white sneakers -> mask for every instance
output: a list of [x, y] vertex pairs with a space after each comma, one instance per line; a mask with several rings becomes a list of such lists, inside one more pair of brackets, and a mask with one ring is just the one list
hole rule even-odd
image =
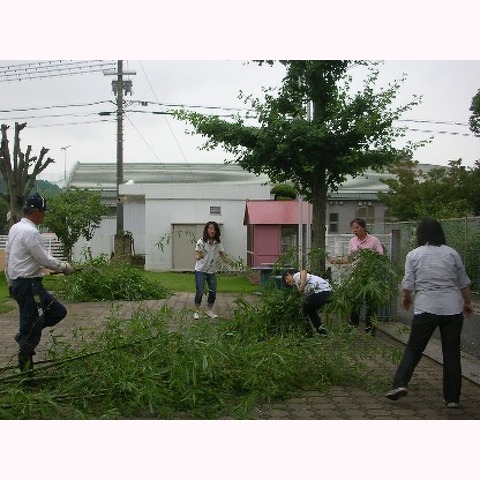
[[408, 392], [407, 388], [403, 387], [398, 387], [388, 392], [385, 396], [391, 400], [395, 401], [402, 397], [406, 396]]
[[[213, 319], [219, 318], [217, 317], [219, 316], [212, 311], [213, 310], [208, 310], [204, 313], [209, 317]], [[200, 318], [199, 312], [197, 311], [195, 311], [193, 317], [196, 321], [197, 320]]]

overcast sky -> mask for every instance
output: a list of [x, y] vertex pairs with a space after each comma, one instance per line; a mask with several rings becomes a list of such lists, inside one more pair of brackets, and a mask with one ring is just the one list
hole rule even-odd
[[[124, 126], [124, 162], [178, 162], [182, 163], [223, 162], [226, 156], [223, 150], [207, 151], [198, 148], [203, 142], [200, 137], [185, 134], [188, 124], [175, 120], [170, 116], [151, 113], [172, 110], [167, 105], [196, 105], [245, 109], [246, 105], [238, 99], [239, 92], [261, 96], [261, 86], [279, 86], [285, 70], [278, 64], [272, 67], [237, 61], [220, 60], [206, 61], [145, 61], [124, 61], [124, 70], [136, 73], [124, 78], [132, 80], [133, 94], [126, 96], [127, 105]], [[60, 182], [76, 162], [116, 162], [116, 132], [115, 99], [111, 84], [116, 77], [98, 73], [2, 82], [1, 122], [11, 125], [9, 141], [13, 142], [13, 129], [15, 120], [28, 122], [21, 136], [23, 149], [29, 144], [37, 154], [43, 145], [50, 149], [49, 154], [57, 163], [48, 167], [42, 178]], [[417, 140], [433, 137], [432, 143], [416, 151], [415, 159], [423, 163], [446, 165], [449, 160], [462, 158], [464, 165], [472, 166], [480, 156], [480, 139], [473, 136], [468, 127], [469, 109], [472, 98], [480, 87], [480, 61], [445, 60], [435, 61], [398, 61], [386, 61], [381, 68], [381, 83], [385, 84], [406, 74], [398, 101], [406, 104], [414, 94], [423, 96], [422, 103], [403, 116], [410, 131], [407, 138]], [[0, 61], [0, 68], [8, 64], [24, 64], [30, 59]], [[230, 110], [202, 110], [228, 115]], [[111, 116], [100, 116], [99, 112], [111, 112]], [[147, 106], [141, 106], [140, 101], [152, 102]], [[353, 68], [351, 74], [358, 75]]]

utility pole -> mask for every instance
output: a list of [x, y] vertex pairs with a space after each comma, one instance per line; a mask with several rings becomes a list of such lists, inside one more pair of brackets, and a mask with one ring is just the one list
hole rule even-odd
[[117, 80], [112, 82], [112, 87], [113, 91], [116, 95], [117, 119], [116, 178], [116, 232], [114, 244], [114, 256], [124, 257], [131, 253], [131, 238], [125, 236], [124, 227], [124, 202], [120, 195], [120, 187], [123, 183], [124, 179], [123, 170], [123, 118], [124, 110], [123, 106], [124, 100], [124, 88], [126, 93], [132, 93], [132, 82], [123, 80], [124, 75], [134, 75], [136, 72], [124, 72], [123, 67], [123, 60], [117, 60], [117, 72], [104, 72], [105, 75], [117, 75]]
[[117, 152], [116, 177], [117, 212], [116, 231], [117, 235], [121, 235], [124, 230], [124, 212], [123, 203], [120, 197], [120, 186], [123, 182], [123, 61], [118, 59], [117, 72]]
[[66, 187], [66, 173], [67, 167], [66, 169], [67, 161], [67, 149], [71, 147], [71, 145], [66, 145], [68, 146], [61, 147], [61, 151], [62, 149], [64, 152], [64, 187]]

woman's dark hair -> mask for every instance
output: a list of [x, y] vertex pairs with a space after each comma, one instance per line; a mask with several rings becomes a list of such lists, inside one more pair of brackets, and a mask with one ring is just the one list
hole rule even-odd
[[352, 227], [354, 222], [355, 223], [356, 223], [367, 231], [367, 233], [369, 233], [366, 227], [367, 227], [366, 222], [363, 218], [357, 217], [350, 222], [350, 227]]
[[217, 223], [218, 222], [210, 221], [205, 224], [203, 231], [203, 242], [207, 242], [210, 238], [208, 234], [208, 229], [210, 225], [213, 225], [215, 229], [215, 235], [214, 239], [218, 242], [220, 242], [220, 229]]
[[440, 222], [432, 218], [428, 217], [420, 221], [417, 227], [417, 245], [422, 246], [427, 244], [435, 246], [440, 246], [446, 244], [446, 240], [444, 232]]
[[285, 280], [286, 276], [289, 275], [293, 275], [298, 272], [296, 271], [298, 270], [292, 269], [290, 268], [285, 270], [282, 275], [282, 279]]

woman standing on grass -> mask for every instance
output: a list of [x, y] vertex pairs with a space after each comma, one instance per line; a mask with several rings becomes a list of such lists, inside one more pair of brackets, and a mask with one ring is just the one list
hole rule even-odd
[[410, 335], [403, 357], [396, 372], [393, 382], [393, 389], [386, 394], [387, 399], [397, 400], [407, 394], [407, 386], [419, 361], [434, 331], [438, 327], [440, 331], [443, 357], [443, 400], [448, 408], [458, 408], [462, 376], [461, 367], [460, 342], [464, 316], [470, 317], [473, 312], [471, 303], [470, 282], [460, 256], [457, 251], [447, 245], [444, 233], [440, 223], [433, 218], [426, 218], [420, 222], [417, 228], [417, 248], [408, 253], [405, 262], [405, 273], [402, 283], [403, 294], [402, 303], [404, 309], [408, 310], [412, 304], [412, 292], [415, 292], [414, 315]]
[[195, 251], [196, 264], [195, 265], [195, 285], [196, 289], [195, 298], [195, 308], [194, 319], [199, 319], [199, 310], [201, 305], [205, 284], [206, 283], [208, 287], [207, 307], [206, 314], [211, 318], [216, 318], [219, 316], [214, 313], [212, 309], [216, 299], [217, 285], [217, 279], [216, 275], [218, 258], [232, 266], [232, 262], [225, 255], [223, 245], [220, 240], [220, 230], [218, 225], [215, 221], [210, 221], [205, 224], [203, 232], [203, 237], [196, 242]]

